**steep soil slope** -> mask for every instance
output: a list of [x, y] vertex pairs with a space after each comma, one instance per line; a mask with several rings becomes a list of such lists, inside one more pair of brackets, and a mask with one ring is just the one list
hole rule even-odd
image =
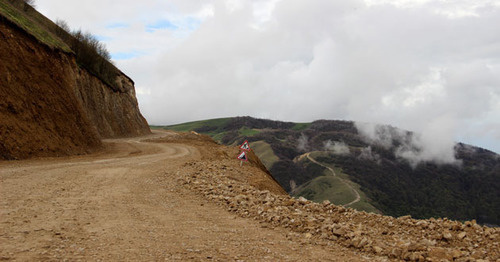
[[36, 156], [46, 156], [76, 154], [88, 152], [98, 147], [102, 138], [138, 135], [150, 132], [146, 121], [139, 112], [132, 80], [122, 74], [117, 79], [117, 88], [113, 89], [77, 65], [72, 54], [48, 47], [7, 19], [0, 15], [0, 155], [0, 159], [18, 159]]
[[91, 125], [81, 105], [77, 100], [72, 88], [73, 82], [68, 73], [68, 67], [72, 62], [68, 56], [39, 44], [34, 39], [5, 20], [0, 18], [0, 158], [7, 159], [27, 158], [33, 156], [44, 156], [60, 154], [84, 153], [100, 145], [99, 135], [95, 127]]

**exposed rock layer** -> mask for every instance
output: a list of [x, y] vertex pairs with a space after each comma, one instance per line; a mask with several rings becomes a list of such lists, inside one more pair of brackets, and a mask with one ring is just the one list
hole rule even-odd
[[139, 112], [132, 81], [123, 74], [117, 80], [120, 84], [119, 90], [113, 90], [97, 78], [78, 66], [73, 55], [49, 48], [7, 20], [0, 16], [0, 159], [19, 159], [37, 156], [55, 156], [87, 153], [99, 147], [101, 138], [138, 135], [150, 132], [146, 121]]

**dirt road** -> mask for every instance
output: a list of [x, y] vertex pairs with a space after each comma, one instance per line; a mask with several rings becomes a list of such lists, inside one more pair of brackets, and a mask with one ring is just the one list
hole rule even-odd
[[203, 155], [195, 145], [143, 142], [148, 138], [171, 135], [157, 132], [149, 137], [105, 141], [106, 149], [97, 154], [67, 158], [6, 162], [0, 162], [0, 260], [33, 261], [37, 260], [106, 261], [182, 260], [247, 261], [263, 260], [306, 261], [357, 261], [369, 259], [352, 250], [336, 245], [326, 247], [299, 241], [289, 236], [289, 232], [281, 228], [262, 228], [258, 221], [238, 217], [192, 192], [176, 180], [176, 174], [186, 162], [199, 160]]
[[[347, 186], [348, 186], [355, 197], [356, 198], [352, 201], [342, 206], [347, 207], [351, 205], [360, 201], [360, 195], [358, 191], [354, 188], [347, 182], [343, 179], [339, 177], [340, 180]], [[336, 173], [335, 172], [333, 169], [327, 166], [322, 164], [315, 160], [310, 156], [310, 153], [306, 153], [305, 156], [311, 161], [316, 164], [328, 169], [333, 175], [333, 176], [337, 177]]]

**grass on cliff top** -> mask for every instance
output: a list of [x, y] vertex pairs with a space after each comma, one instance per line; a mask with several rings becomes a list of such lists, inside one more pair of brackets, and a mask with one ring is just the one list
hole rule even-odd
[[216, 119], [204, 120], [184, 123], [174, 125], [164, 126], [153, 126], [156, 128], [160, 128], [180, 132], [184, 132], [195, 131], [201, 128], [208, 130], [206, 131], [199, 131], [199, 132], [210, 136], [216, 141], [220, 142], [226, 133], [223, 129], [232, 118], [220, 118]]
[[[195, 131], [211, 136], [214, 140], [219, 141], [223, 138], [226, 133], [224, 129], [227, 125], [233, 118], [219, 118], [215, 119], [196, 121], [190, 122], [167, 126], [161, 127], [164, 129], [176, 131], [180, 132], [184, 132]], [[246, 127], [241, 127], [238, 131], [238, 135], [245, 137], [250, 137], [260, 133], [262, 131]], [[160, 128], [160, 126], [152, 126], [152, 128]]]
[[219, 119], [215, 119], [196, 121], [190, 122], [173, 125], [165, 126], [162, 128], [166, 129], [181, 132], [193, 131], [194, 130], [203, 127], [212, 127], [217, 128], [213, 130], [219, 130], [227, 124], [232, 118], [217, 118]]
[[260, 133], [261, 132], [260, 130], [252, 129], [245, 127], [243, 127], [239, 129], [239, 134], [242, 136], [246, 137], [250, 137]]
[[274, 153], [274, 152], [269, 144], [264, 141], [257, 141], [255, 142], [251, 142], [250, 145], [251, 148], [259, 158], [267, 169], [270, 170], [271, 168], [279, 159]]
[[301, 131], [307, 129], [311, 126], [312, 123], [296, 123], [295, 126], [292, 127], [292, 130], [297, 131]]
[[20, 27], [33, 36], [38, 40], [43, 43], [52, 48], [58, 49], [62, 50], [66, 52], [71, 52], [71, 49], [64, 42], [54, 35], [47, 30], [47, 26], [53, 26], [52, 22], [48, 19], [39, 13], [31, 7], [28, 7], [26, 11], [24, 12], [13, 6], [9, 3], [5, 1], [0, 1], [0, 15], [4, 16], [8, 20]]

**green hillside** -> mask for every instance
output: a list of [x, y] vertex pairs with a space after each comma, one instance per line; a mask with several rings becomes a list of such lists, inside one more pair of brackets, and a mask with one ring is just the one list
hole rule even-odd
[[[353, 192], [353, 190], [357, 191], [360, 195], [360, 200], [346, 206], [362, 211], [377, 213], [382, 213], [374, 207], [361, 189], [359, 185], [351, 181], [349, 175], [345, 174], [341, 169], [329, 164], [319, 163], [322, 165], [327, 166], [333, 169], [335, 173], [335, 175], [329, 170], [325, 169], [322, 174], [316, 177], [308, 182], [301, 185], [299, 187], [292, 191], [292, 196], [299, 197], [301, 196], [316, 202], [320, 202], [327, 200], [337, 205], [345, 205], [352, 202], [356, 199], [356, 195]], [[313, 152], [309, 155], [314, 159], [327, 156], [324, 152]], [[306, 158], [304, 158], [300, 161], [308, 162], [308, 164], [314, 164]]]
[[217, 119], [205, 120], [189, 122], [175, 125], [165, 126], [162, 128], [175, 131], [184, 132], [191, 131], [195, 131], [200, 129], [207, 130], [199, 133], [207, 133], [207, 132], [216, 134], [223, 132], [223, 129], [227, 123], [232, 119], [230, 118], [219, 118]]
[[[275, 138], [272, 134], [281, 131], [283, 128], [292, 132], [299, 132], [308, 129], [312, 123], [286, 123], [267, 120], [262, 120], [245, 117], [238, 118], [223, 118], [190, 122], [162, 127], [166, 129], [181, 132], [193, 131], [211, 136], [215, 140], [222, 143], [230, 145], [236, 145], [246, 140], [251, 141], [250, 146], [259, 157], [268, 170], [274, 170], [274, 177], [283, 178], [280, 174], [283, 171], [287, 172], [287, 169], [275, 164], [283, 159], [275, 153], [273, 147], [283, 152], [281, 145], [286, 143], [287, 139], [278, 135]], [[329, 176], [326, 169], [305, 159], [300, 163], [295, 163], [302, 170], [302, 175], [291, 179], [295, 183], [299, 183], [297, 188], [291, 195], [298, 197], [302, 196], [313, 201], [320, 202], [327, 199], [336, 204], [342, 205], [351, 202], [354, 198], [350, 188], [343, 183], [341, 178]], [[368, 199], [366, 197], [349, 207], [357, 208], [364, 211], [371, 212], [379, 212], [370, 204]], [[349, 177], [342, 173], [345, 177], [343, 179], [354, 185], [363, 196], [365, 196], [359, 189], [358, 185], [349, 181]], [[158, 125], [151, 128], [160, 128]], [[287, 185], [289, 188], [290, 182]]]
[[263, 141], [256, 141], [249, 144], [252, 149], [263, 163], [267, 169], [270, 169], [279, 159], [274, 153], [271, 146], [267, 143]]
[[[411, 215], [416, 218], [445, 217], [457, 220], [468, 220], [475, 219], [481, 223], [500, 225], [500, 157], [495, 153], [469, 145], [457, 144], [455, 148], [457, 158], [462, 162], [462, 166], [452, 165], [438, 165], [428, 161], [413, 167], [407, 160], [396, 157], [397, 145], [402, 141], [393, 141], [393, 146], [389, 148], [370, 142], [360, 136], [352, 121], [319, 120], [309, 123], [282, 122], [248, 117], [237, 117], [193, 122], [163, 128], [180, 131], [194, 131], [210, 135], [219, 142], [228, 145], [238, 145], [247, 139], [273, 176], [288, 193], [297, 196], [302, 196], [318, 202], [328, 198], [333, 203], [344, 204], [353, 197], [340, 178], [360, 194], [360, 201], [348, 206], [356, 209], [382, 213], [394, 216]], [[332, 168], [339, 174], [339, 178], [332, 178], [323, 166], [300, 159], [306, 152], [322, 152], [313, 154], [314, 159], [321, 164]], [[324, 149], [327, 141], [342, 143], [349, 150], [343, 155]], [[399, 139], [410, 139], [412, 132], [397, 131], [407, 136]], [[364, 158], [367, 150], [374, 156], [370, 159]], [[397, 130], [388, 126], [387, 129]]]

